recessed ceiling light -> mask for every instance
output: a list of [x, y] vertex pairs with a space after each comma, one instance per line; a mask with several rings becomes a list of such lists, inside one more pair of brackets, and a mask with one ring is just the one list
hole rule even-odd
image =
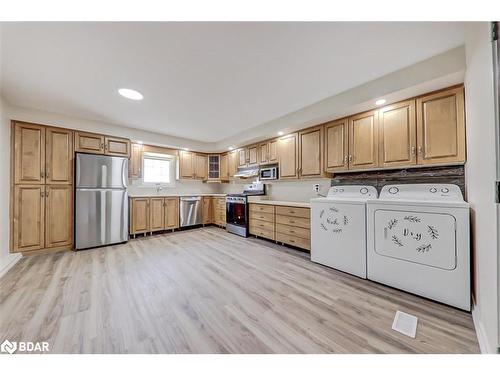
[[122, 88], [118, 89], [119, 94], [124, 97], [129, 99], [138, 101], [143, 99], [144, 98], [142, 94], [139, 92], [135, 90], [126, 88]]
[[143, 141], [137, 141], [138, 144], [143, 144]]
[[284, 134], [284, 132], [283, 131], [279, 131], [278, 134], [280, 136]]
[[188, 151], [189, 151], [189, 148], [183, 148], [183, 150]]
[[385, 99], [380, 99], [375, 102], [375, 103], [377, 106], [382, 105], [387, 102], [386, 101]]
[[227, 148], [230, 150], [233, 150], [235, 148], [231, 146]]

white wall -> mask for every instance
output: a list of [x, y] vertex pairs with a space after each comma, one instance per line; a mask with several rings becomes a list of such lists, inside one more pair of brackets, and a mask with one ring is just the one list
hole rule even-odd
[[0, 277], [21, 257], [20, 254], [9, 254], [9, 238], [10, 222], [9, 218], [10, 200], [10, 183], [9, 179], [10, 173], [10, 123], [7, 105], [0, 96], [0, 176], [3, 176], [0, 179]]
[[496, 177], [494, 103], [492, 56], [492, 48], [490, 40], [490, 27], [488, 22], [470, 23], [466, 26], [466, 74], [465, 78], [467, 133], [467, 149], [466, 180], [467, 194], [472, 210], [473, 283], [474, 309], [473, 313], [477, 332], [482, 346], [482, 351], [495, 352], [498, 344], [498, 253], [497, 241], [498, 227], [496, 213], [494, 181]]

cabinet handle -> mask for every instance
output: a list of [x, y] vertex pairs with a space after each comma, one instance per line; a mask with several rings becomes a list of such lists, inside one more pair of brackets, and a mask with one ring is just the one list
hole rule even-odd
[[423, 151], [423, 150], [422, 146], [418, 146], [418, 154], [421, 155], [422, 155]]
[[345, 155], [344, 158], [344, 163], [347, 164], [348, 162], [348, 155]]
[[45, 197], [49, 197], [49, 192], [48, 189], [45, 193]]
[[290, 223], [295, 223], [295, 221], [293, 220], [289, 220]]
[[353, 156], [351, 155], [349, 155], [349, 162], [352, 162], [353, 160]]
[[415, 156], [415, 146], [412, 146], [411, 149], [411, 155], [414, 156]]
[[44, 197], [45, 196], [45, 192], [41, 191], [40, 194], [41, 197]]
[[109, 149], [108, 148], [108, 144], [105, 144], [105, 150]]
[[49, 178], [49, 172], [46, 172], [45, 177], [48, 178]]
[[104, 148], [104, 144], [102, 142], [100, 145], [101, 150], [102, 149]]
[[41, 178], [44, 178], [45, 176], [44, 172], [41, 172], [40, 175]]

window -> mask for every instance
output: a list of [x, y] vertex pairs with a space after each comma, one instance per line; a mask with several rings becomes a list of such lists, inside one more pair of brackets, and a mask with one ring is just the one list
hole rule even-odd
[[144, 153], [143, 158], [143, 184], [168, 185], [173, 186], [175, 182], [175, 160], [174, 156], [162, 154], [150, 153]]

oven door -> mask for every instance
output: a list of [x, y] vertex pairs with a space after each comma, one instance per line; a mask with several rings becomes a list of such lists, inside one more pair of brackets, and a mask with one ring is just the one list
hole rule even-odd
[[245, 203], [235, 202], [226, 202], [226, 223], [229, 224], [246, 227], [247, 223], [247, 211], [246, 213], [247, 206]]

